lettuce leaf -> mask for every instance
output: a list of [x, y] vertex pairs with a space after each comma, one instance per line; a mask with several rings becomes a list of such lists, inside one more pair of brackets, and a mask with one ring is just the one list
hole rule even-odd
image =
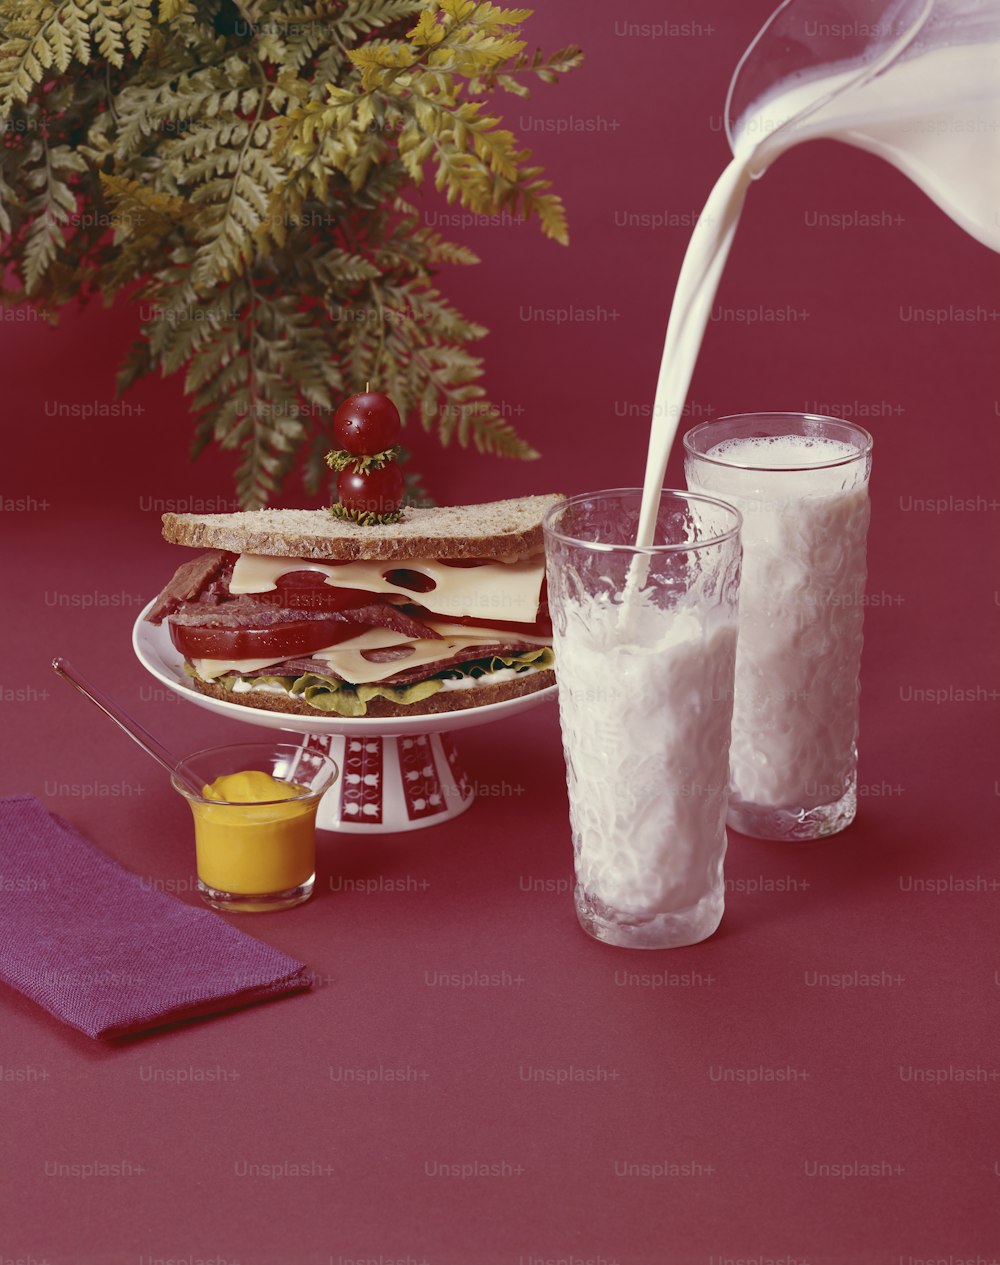
[[249, 678], [232, 673], [217, 678], [216, 683], [231, 691], [237, 683], [277, 685], [294, 697], [300, 697], [311, 706], [322, 712], [335, 713], [344, 717], [364, 717], [367, 713], [367, 704], [372, 698], [381, 697], [402, 705], [412, 704], [439, 691], [444, 686], [440, 680], [430, 680], [405, 686], [389, 686], [377, 684], [354, 685], [310, 673], [294, 676], [259, 675]]
[[378, 683], [354, 685], [314, 673], [307, 673], [297, 676], [259, 675], [249, 679], [233, 672], [217, 678], [216, 683], [231, 691], [238, 682], [279, 686], [293, 696], [301, 698], [316, 710], [346, 717], [364, 717], [367, 713], [367, 703], [375, 698], [383, 698], [402, 706], [413, 704], [431, 696], [444, 688], [444, 681], [464, 678], [477, 680], [496, 671], [513, 668], [518, 672], [540, 670], [552, 667], [555, 658], [550, 647], [539, 647], [510, 656], [499, 656], [450, 666], [424, 681], [402, 686], [383, 685]]
[[384, 698], [396, 704], [405, 705], [417, 702], [438, 692], [443, 686], [442, 681], [430, 680], [403, 686], [389, 686], [378, 684], [352, 685], [314, 674], [305, 674], [297, 679], [291, 689], [291, 693], [302, 697], [312, 706], [319, 710], [353, 717], [366, 715], [368, 702], [375, 698]]
[[514, 667], [517, 671], [530, 670], [542, 670], [553, 667], [554, 655], [551, 647], [539, 647], [528, 651], [520, 652], [509, 657], [494, 657], [450, 666], [435, 675], [440, 679], [460, 679], [464, 678], [477, 679], [492, 672]]

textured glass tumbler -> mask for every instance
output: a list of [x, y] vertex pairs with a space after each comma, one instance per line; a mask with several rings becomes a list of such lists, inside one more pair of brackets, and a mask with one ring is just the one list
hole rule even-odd
[[779, 840], [807, 840], [839, 832], [855, 818], [857, 799], [857, 740], [872, 437], [855, 424], [806, 413], [736, 415], [696, 426], [684, 436], [686, 479], [691, 490], [724, 498], [743, 512], [743, 563], [732, 744], [729, 826], [749, 836]]
[[718, 927], [724, 908], [725, 821], [740, 562], [740, 515], [730, 506], [713, 499], [663, 491], [653, 547], [635, 549], [642, 490], [625, 488], [578, 496], [553, 507], [544, 520], [548, 585], [575, 862], [575, 905], [581, 927], [592, 936], [612, 945], [645, 949], [675, 948], [707, 939]]

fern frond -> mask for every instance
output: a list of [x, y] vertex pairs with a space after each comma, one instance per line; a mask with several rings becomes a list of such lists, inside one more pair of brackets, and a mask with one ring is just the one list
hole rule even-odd
[[152, 29], [152, 9], [151, 0], [132, 0], [124, 6], [123, 23], [125, 39], [131, 54], [134, 58], [139, 58], [148, 44]]
[[416, 236], [422, 252], [431, 265], [442, 263], [461, 266], [470, 266], [480, 263], [480, 257], [467, 246], [446, 241], [430, 229], [418, 230]]
[[124, 63], [124, 31], [118, 14], [119, 6], [116, 0], [86, 0], [86, 11], [90, 20], [91, 37], [102, 57], [115, 66], [121, 68]]
[[480, 89], [486, 92], [496, 86], [522, 97], [529, 94], [528, 88], [516, 77], [520, 75], [532, 75], [545, 84], [556, 84], [560, 76], [568, 73], [582, 64], [584, 52], [576, 46], [571, 45], [547, 56], [538, 48], [532, 55], [521, 53], [501, 68], [483, 74]]
[[8, 183], [7, 174], [4, 168], [4, 151], [0, 149], [0, 234], [11, 235], [13, 228], [10, 212], [18, 205], [18, 198], [16, 190]]
[[134, 340], [130, 346], [120, 367], [116, 379], [116, 393], [120, 396], [139, 379], [152, 371], [153, 365], [148, 340], [141, 338]]
[[73, 174], [87, 170], [85, 160], [66, 145], [50, 146], [44, 137], [33, 142], [29, 152], [38, 162], [25, 175], [25, 185], [34, 192], [26, 207], [31, 219], [25, 243], [23, 276], [27, 293], [34, 294], [64, 243], [64, 228], [77, 206], [76, 194], [70, 184]]
[[124, 67], [126, 43], [133, 58], [139, 58], [147, 47], [152, 29], [151, 0], [39, 0], [38, 4], [17, 4], [15, 14], [5, 26], [0, 54], [0, 117], [6, 117], [15, 102], [26, 103], [36, 88], [46, 82], [52, 69], [64, 75], [74, 60], [89, 67], [94, 50], [112, 66]]
[[161, 23], [170, 22], [189, 15], [193, 7], [193, 0], [159, 0], [157, 20]]
[[315, 0], [310, 6], [276, 14], [272, 20], [281, 23], [286, 22], [294, 28], [312, 23], [320, 25], [328, 34], [344, 40], [390, 26], [418, 14], [425, 6], [425, 0]]
[[[59, 6], [47, 6], [14, 20], [6, 32], [0, 55], [0, 117], [7, 117], [15, 102], [26, 103], [35, 87], [42, 82], [49, 68], [55, 65], [64, 72], [69, 66], [68, 53], [78, 18], [83, 22], [84, 38], [77, 43], [76, 52], [81, 61], [89, 60], [89, 39], [86, 35], [86, 19], [74, 2]], [[66, 11], [66, 26], [71, 35], [68, 41], [59, 23], [60, 8]]]
[[486, 336], [487, 330], [482, 326], [470, 322], [445, 300], [437, 290], [425, 284], [408, 282], [398, 286], [384, 286], [383, 291], [389, 322], [397, 323], [408, 320], [414, 325], [413, 338], [420, 344], [475, 341]]
[[231, 111], [236, 102], [224, 102], [218, 116], [207, 120], [172, 144], [171, 155], [180, 183], [188, 189], [191, 202], [201, 210], [196, 228], [199, 246], [194, 266], [194, 283], [202, 291], [241, 273], [255, 255], [255, 235], [269, 217], [271, 202], [283, 175], [271, 156], [271, 123], [262, 119], [265, 97], [261, 96], [254, 119], [246, 122]]
[[486, 398], [477, 380], [482, 370], [482, 360], [454, 347], [433, 347], [417, 353], [414, 359], [423, 372], [426, 384], [420, 404], [421, 421], [425, 429], [430, 430], [435, 424], [440, 442], [447, 447], [455, 436], [462, 447], [472, 446], [481, 453], [523, 460], [536, 459], [540, 454], [517, 434], [515, 429]]
[[529, 11], [474, 0], [0, 0], [0, 274], [20, 281], [0, 290], [0, 303], [32, 302], [50, 312], [74, 298], [112, 298], [124, 288], [140, 301], [141, 336], [126, 354], [119, 378], [121, 390], [149, 372], [182, 373], [194, 416], [194, 454], [212, 443], [238, 456], [238, 491], [245, 505], [264, 505], [303, 455], [307, 481], [318, 487], [317, 456], [328, 450], [331, 406], [370, 379], [441, 442], [523, 459], [537, 454], [484, 395], [481, 360], [467, 349], [487, 331], [448, 302], [433, 281], [438, 267], [476, 263], [476, 254], [425, 227], [409, 193], [427, 174], [450, 200], [480, 215], [532, 215], [548, 235], [565, 241], [563, 206], [540, 170], [483, 96], [490, 91], [522, 93], [530, 77], [549, 82], [579, 62], [579, 50], [528, 53], [520, 28]]
[[116, 215], [116, 231], [123, 237], [141, 235], [166, 235], [192, 217], [192, 206], [182, 198], [159, 191], [139, 181], [122, 176], [110, 175], [100, 172], [99, 177], [105, 194]]
[[380, 276], [380, 271], [376, 264], [360, 255], [336, 248], [325, 252], [314, 260], [316, 269], [330, 291], [342, 296], [352, 292], [355, 287]]

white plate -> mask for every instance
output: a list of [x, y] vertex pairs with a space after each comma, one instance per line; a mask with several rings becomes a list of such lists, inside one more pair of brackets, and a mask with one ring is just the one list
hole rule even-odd
[[373, 735], [388, 736], [430, 734], [458, 730], [508, 718], [554, 698], [558, 687], [553, 685], [542, 690], [503, 701], [444, 713], [384, 718], [349, 718], [319, 713], [314, 717], [273, 712], [206, 696], [190, 686], [183, 670], [183, 658], [172, 644], [166, 624], [153, 625], [144, 618], [153, 605], [152, 600], [139, 615], [134, 624], [132, 642], [137, 659], [156, 679], [185, 699], [216, 714], [262, 727], [308, 734], [333, 735]]

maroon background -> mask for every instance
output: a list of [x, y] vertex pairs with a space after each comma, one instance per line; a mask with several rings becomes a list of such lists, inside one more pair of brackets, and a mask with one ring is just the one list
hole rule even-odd
[[[718, 304], [809, 313], [784, 323], [713, 322], [692, 389], [691, 421], [732, 411], [818, 407], [868, 423], [876, 437], [862, 725], [862, 811], [850, 832], [826, 844], [793, 848], [731, 838], [727, 917], [712, 941], [674, 954], [632, 955], [589, 942], [576, 927], [568, 891], [571, 856], [556, 708], [458, 736], [482, 800], [450, 826], [399, 838], [323, 837], [318, 896], [303, 909], [238, 925], [309, 963], [320, 978], [315, 992], [112, 1048], [81, 1038], [8, 989], [0, 999], [1, 1259], [145, 1265], [164, 1259], [345, 1265], [356, 1259], [432, 1265], [758, 1260], [993, 1261], [1000, 1250], [997, 795], [996, 376], [1000, 260], [958, 230], [894, 170], [865, 154], [820, 142], [787, 155], [751, 193]], [[534, 465], [512, 465], [414, 442], [433, 492], [444, 502], [638, 482], [665, 318], [689, 227], [627, 228], [627, 215], [695, 216], [727, 156], [720, 115], [729, 74], [770, 3], [715, 0], [669, 13], [694, 32], [661, 37], [620, 34], [623, 24], [664, 21], [663, 7], [647, 0], [624, 10], [552, 0], [528, 27], [533, 43], [584, 45], [586, 65], [557, 88], [503, 102], [508, 121], [543, 162], [568, 204], [573, 244], [564, 251], [529, 226], [456, 228], [485, 263], [444, 277], [446, 293], [493, 332], [485, 344], [490, 394], [546, 456]], [[188, 466], [189, 420], [177, 379], [142, 383], [124, 415], [82, 423], [57, 406], [113, 401], [113, 373], [134, 328], [134, 312], [88, 309], [50, 331], [40, 323], [0, 322], [9, 433], [0, 491], [13, 576], [5, 593], [2, 792], [34, 792], [127, 866], [190, 901], [193, 859], [187, 810], [152, 764], [51, 676], [50, 657], [65, 653], [178, 749], [254, 735], [175, 700], [142, 673], [128, 649], [131, 622], [180, 557], [158, 539], [158, 499], [232, 496], [229, 460], [213, 455]], [[46, 1166], [92, 1162], [132, 1164], [133, 1175], [90, 1179], [46, 1175]], [[882, 227], [816, 228], [822, 211], [890, 216]], [[256, 1163], [316, 1165], [317, 1176], [270, 1179], [240, 1175]], [[690, 1175], [616, 1176], [616, 1164], [696, 1165]], [[912, 321], [911, 308], [976, 308], [975, 320]], [[597, 320], [538, 321], [529, 308], [596, 309]], [[451, 971], [494, 974], [498, 984], [461, 988], [438, 982]], [[442, 1177], [439, 1164], [497, 1165], [498, 1176]], [[881, 1176], [811, 1175], [858, 1160]], [[344, 1067], [381, 1080], [344, 1084]], [[558, 1085], [573, 1067], [587, 1079]]]

